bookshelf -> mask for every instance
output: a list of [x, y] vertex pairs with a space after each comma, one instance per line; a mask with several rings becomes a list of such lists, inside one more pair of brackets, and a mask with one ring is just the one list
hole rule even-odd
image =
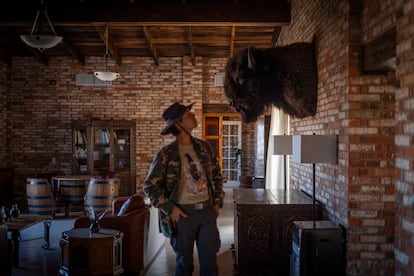
[[88, 172], [87, 160], [88, 148], [87, 129], [85, 128], [75, 128], [74, 131], [74, 164], [74, 168], [73, 170], [81, 174], [87, 174]]
[[114, 174], [121, 179], [120, 196], [129, 195], [135, 193], [135, 186], [136, 178], [134, 154], [135, 150], [135, 122], [124, 120], [91, 120], [85, 121], [81, 120], [72, 122], [73, 136], [73, 164], [72, 168], [73, 174], [80, 174], [102, 176], [111, 176]]

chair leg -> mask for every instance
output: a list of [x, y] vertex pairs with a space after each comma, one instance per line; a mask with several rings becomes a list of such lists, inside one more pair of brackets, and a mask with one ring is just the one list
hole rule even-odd
[[68, 217], [70, 213], [70, 203], [67, 203], [65, 207], [65, 216]]

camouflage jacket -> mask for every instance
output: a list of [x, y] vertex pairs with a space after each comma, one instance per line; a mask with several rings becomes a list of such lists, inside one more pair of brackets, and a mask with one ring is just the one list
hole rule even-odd
[[[148, 175], [143, 185], [144, 192], [149, 197], [151, 204], [159, 209], [160, 230], [168, 237], [171, 235], [171, 224], [169, 220], [169, 215], [172, 209], [175, 204], [174, 200], [178, 188], [181, 171], [181, 164], [178, 149], [178, 142], [174, 141], [159, 150], [155, 156], [153, 161], [150, 167]], [[218, 161], [213, 151], [208, 143], [199, 139], [192, 137], [193, 146], [199, 160], [205, 171], [209, 189], [210, 200], [212, 200], [212, 204], [216, 204], [222, 207], [224, 195], [223, 188], [223, 178]]]

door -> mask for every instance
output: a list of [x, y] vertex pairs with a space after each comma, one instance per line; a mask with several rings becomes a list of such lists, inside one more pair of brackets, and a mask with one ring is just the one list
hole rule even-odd
[[222, 168], [223, 174], [227, 179], [226, 185], [231, 186], [238, 186], [238, 181], [241, 174], [241, 144], [241, 121], [231, 121], [223, 120], [222, 125]]

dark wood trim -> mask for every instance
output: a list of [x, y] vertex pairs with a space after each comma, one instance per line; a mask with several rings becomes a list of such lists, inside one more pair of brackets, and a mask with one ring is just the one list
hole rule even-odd
[[274, 29], [274, 34], [273, 32], [271, 43], [271, 47], [276, 47], [277, 42], [280, 35], [281, 30], [281, 26], [276, 26]]
[[219, 113], [232, 114], [236, 114], [240, 115], [237, 112], [228, 105], [222, 104], [203, 104], [203, 114], [206, 113]]

